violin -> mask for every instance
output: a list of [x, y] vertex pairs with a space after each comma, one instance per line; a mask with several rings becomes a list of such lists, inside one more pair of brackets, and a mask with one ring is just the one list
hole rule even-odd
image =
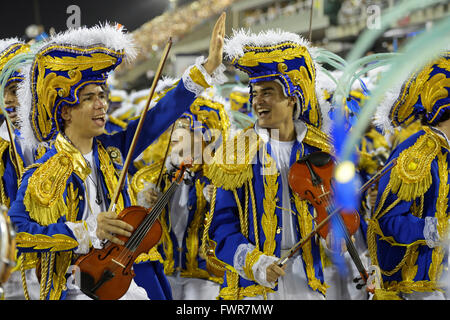
[[75, 268], [75, 272], [79, 272], [76, 278], [79, 280], [79, 285], [82, 292], [91, 298], [97, 300], [115, 300], [120, 298], [126, 293], [135, 274], [132, 269], [133, 263], [140, 254], [147, 252], [159, 242], [162, 234], [162, 228], [158, 218], [166, 205], [182, 181], [186, 168], [192, 165], [183, 163], [177, 172], [175, 177], [168, 189], [158, 199], [154, 206], [150, 210], [140, 206], [132, 206], [125, 209], [118, 215], [118, 218], [133, 226], [134, 230], [132, 234], [129, 238], [122, 236], [116, 236], [126, 244], [120, 245], [109, 242], [101, 249], [91, 249], [89, 253], [79, 258], [74, 264], [79, 268]]
[[347, 212], [340, 211], [335, 215], [335, 210], [332, 198], [332, 179], [334, 172], [335, 165], [331, 155], [324, 152], [314, 152], [303, 157], [294, 163], [291, 167], [289, 171], [288, 181], [291, 188], [301, 199], [309, 201], [315, 209], [317, 214], [315, 220], [320, 228], [316, 228], [316, 232], [325, 239], [330, 231], [329, 221], [332, 216], [337, 216], [337, 225], [342, 230], [348, 251], [364, 282], [368, 280], [368, 274], [350, 237], [358, 230], [360, 223], [359, 215], [357, 211]]

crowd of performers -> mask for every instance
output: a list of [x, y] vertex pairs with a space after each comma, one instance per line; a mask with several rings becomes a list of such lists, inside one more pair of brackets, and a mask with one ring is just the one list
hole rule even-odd
[[[358, 196], [358, 227], [345, 245], [333, 245], [333, 231], [324, 237], [314, 233], [284, 265], [278, 260], [317, 227], [315, 206], [294, 192], [288, 181], [292, 164], [317, 153], [334, 155], [334, 137], [331, 132], [338, 105], [343, 107], [346, 131], [350, 132], [385, 69], [379, 68], [360, 76], [342, 103], [334, 104], [333, 97], [340, 74], [336, 71], [325, 72], [320, 60], [320, 51], [299, 35], [278, 30], [268, 30], [255, 34], [240, 29], [225, 37], [224, 26], [226, 17], [222, 13], [212, 32], [208, 58], [200, 57], [177, 79], [164, 77], [158, 82], [152, 100], [148, 102], [150, 90], [136, 91], [119, 90], [108, 85], [108, 75], [118, 66], [136, 55], [132, 36], [120, 27], [107, 25], [68, 30], [31, 45], [15, 38], [0, 40], [0, 58], [2, 110], [7, 113], [0, 129], [0, 195], [9, 221], [15, 230], [13, 259], [2, 266], [2, 299], [90, 299], [96, 296], [95, 284], [102, 285], [98, 279], [90, 283], [77, 272], [77, 261], [92, 250], [107, 248], [113, 244], [124, 246], [137, 229], [117, 216], [129, 206], [140, 206], [152, 210], [170, 193], [158, 216], [160, 239], [150, 250], [140, 253], [132, 263], [134, 276], [120, 299], [232, 300], [247, 299], [293, 300], [444, 299], [448, 298], [448, 158], [450, 127], [450, 52], [443, 51], [423, 69], [411, 71], [410, 77], [386, 96], [356, 149], [355, 172], [362, 185], [395, 160], [395, 164]], [[143, 125], [127, 170], [126, 180], [112, 212], [109, 208], [140, 120], [144, 114]], [[224, 74], [226, 63], [248, 75], [248, 84], [228, 82]], [[349, 252], [351, 244], [365, 268], [373, 266], [369, 281], [362, 276]], [[181, 167], [186, 169], [175, 189], [173, 182]]]

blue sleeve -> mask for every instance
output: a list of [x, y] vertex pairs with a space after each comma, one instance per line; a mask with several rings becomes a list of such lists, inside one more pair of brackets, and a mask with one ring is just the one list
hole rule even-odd
[[[432, 184], [424, 196], [425, 202], [423, 209], [422, 217], [418, 217], [412, 214], [411, 209], [415, 202], [419, 207], [419, 199], [408, 201], [401, 200], [384, 215], [378, 221], [381, 229], [385, 237], [393, 237], [396, 242], [400, 244], [409, 244], [419, 240], [424, 240], [423, 232], [425, 223], [424, 216], [434, 216], [436, 209], [436, 203], [438, 188], [438, 183], [436, 183], [437, 171], [436, 161], [433, 161], [431, 168], [433, 180]], [[379, 183], [376, 207], [378, 211], [379, 202], [390, 179], [391, 171], [381, 178]], [[380, 213], [383, 213], [394, 202], [399, 198], [390, 191]]]
[[[178, 85], [167, 93], [155, 106], [148, 111], [132, 158], [133, 160], [138, 156], [163, 133], [188, 109], [195, 99], [195, 94], [186, 89], [181, 78]], [[105, 147], [112, 146], [119, 148], [122, 154], [126, 155], [130, 147], [140, 119], [137, 119], [129, 122], [127, 129], [112, 135], [103, 134], [99, 138]]]
[[238, 209], [236, 205], [236, 201], [232, 192], [218, 188], [216, 196], [216, 204], [213, 217], [209, 231], [209, 235], [210, 239], [216, 242], [215, 254], [218, 259], [232, 266], [233, 266], [234, 255], [239, 245], [245, 243], [249, 243], [242, 233], [241, 230]]

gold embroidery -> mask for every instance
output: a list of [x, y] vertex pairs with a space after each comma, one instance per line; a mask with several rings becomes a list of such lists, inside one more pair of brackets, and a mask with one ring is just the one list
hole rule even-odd
[[158, 261], [161, 263], [163, 263], [164, 262], [162, 257], [160, 253], [157, 250], [157, 246], [155, 246], [151, 248], [148, 253], [143, 253], [139, 255], [136, 259], [134, 263], [140, 263], [148, 261]]
[[29, 212], [30, 217], [41, 225], [45, 226], [52, 223], [56, 223], [58, 219], [66, 213], [67, 208], [63, 198], [63, 194], [66, 187], [66, 183], [72, 172], [73, 168], [70, 156], [63, 152], [56, 154], [38, 167], [29, 179], [23, 202], [27, 211]]
[[[278, 225], [277, 216], [275, 211], [276, 207], [276, 199], [278, 188], [277, 178], [280, 174], [276, 170], [276, 164], [274, 159], [266, 152], [264, 152], [263, 170], [264, 186], [264, 195], [263, 204], [264, 212], [261, 218], [261, 223], [265, 236], [263, 248], [264, 253], [269, 256], [273, 255], [276, 247], [276, 243], [275, 239], [276, 231]], [[269, 170], [275, 170], [271, 175], [268, 170]], [[252, 208], [254, 212], [257, 208]]]
[[[447, 156], [441, 152], [437, 154], [439, 173], [439, 194], [436, 203], [436, 212], [435, 216], [437, 220], [437, 228], [440, 239], [447, 239], [448, 235], [448, 215], [447, 217], [449, 187], [448, 182], [448, 171]], [[433, 249], [432, 257], [432, 261], [429, 268], [429, 276], [430, 280], [435, 282], [439, 280], [443, 270], [443, 262], [445, 251], [443, 246], [438, 246]]]
[[255, 263], [256, 263], [263, 253], [264, 252], [259, 251], [257, 247], [254, 250], [246, 254], [245, 263], [243, 267], [243, 269], [248, 279], [255, 281], [254, 275], [253, 273], [253, 269], [252, 269]]
[[[314, 290], [318, 290], [325, 295], [328, 285], [325, 283], [321, 283], [321, 281], [316, 278], [314, 266], [314, 260], [312, 254], [312, 246], [310, 240], [302, 247], [302, 257], [305, 263], [306, 274], [308, 279], [308, 283], [310, 287]], [[313, 227], [313, 217], [310, 213], [307, 201], [304, 201], [299, 198], [298, 195], [294, 193], [294, 200], [295, 204], [298, 214], [298, 224], [299, 222], [301, 236], [304, 237], [312, 231]]]
[[66, 284], [67, 279], [66, 279], [65, 275], [72, 261], [72, 256], [73, 254], [71, 250], [67, 252], [60, 252], [56, 253], [55, 262], [55, 266], [53, 276], [53, 286], [50, 292], [50, 300], [56, 300], [60, 298], [62, 291], [67, 289]]
[[399, 199], [409, 201], [425, 193], [431, 185], [432, 181], [431, 170], [430, 171], [431, 163], [440, 149], [439, 141], [429, 128], [424, 127], [426, 134], [419, 137], [415, 144], [407, 149], [403, 150], [398, 157], [397, 164], [392, 170], [390, 177], [392, 185], [392, 192], [396, 194]]
[[50, 251], [60, 251], [69, 250], [73, 249], [78, 246], [78, 242], [74, 239], [64, 234], [56, 234], [49, 236], [42, 234], [32, 234], [21, 232], [16, 235], [17, 246], [23, 248], [32, 248], [36, 250], [43, 250], [50, 249]]
[[189, 73], [189, 77], [190, 77], [192, 81], [201, 86], [205, 89], [211, 87], [206, 81], [203, 75], [200, 71], [196, 66], [193, 66], [190, 71]]
[[[285, 48], [285, 49], [281, 46], [276, 50], [260, 52], [252, 51], [248, 51], [239, 59], [237, 63], [240, 65], [248, 67], [253, 67], [257, 66], [261, 63], [283, 62], [286, 60], [292, 60], [304, 55], [306, 61], [307, 59], [311, 60], [311, 58], [306, 48], [306, 47], [298, 45], [293, 43], [289, 43], [290, 48]], [[253, 47], [244, 47], [244, 50], [253, 50], [258, 49]], [[261, 48], [265, 50], [271, 49], [268, 47]], [[235, 64], [237, 62], [234, 59], [231, 64]], [[285, 46], [285, 44], [282, 45]]]
[[[204, 213], [206, 206], [206, 200], [203, 194], [203, 188], [205, 187], [205, 183], [201, 183], [201, 180], [195, 180], [195, 188], [197, 200], [197, 205], [195, 213], [192, 221], [187, 231], [186, 244], [187, 249], [186, 256], [186, 272], [193, 272], [198, 269], [198, 264], [197, 259], [200, 245], [199, 232], [200, 227], [203, 222], [204, 218]], [[206, 272], [207, 278], [210, 275]]]
[[246, 287], [239, 287], [239, 275], [235, 272], [231, 271], [227, 271], [226, 274], [227, 283], [227, 287], [221, 288], [218, 299], [219, 298], [226, 300], [240, 300], [246, 297], [252, 297], [260, 295], [264, 295], [264, 296], [268, 293], [272, 293], [275, 291], [270, 288], [259, 285], [253, 285]]
[[78, 208], [79, 202], [78, 193], [78, 189], [74, 189], [73, 183], [70, 183], [67, 189], [67, 195], [66, 199], [67, 207], [68, 210], [66, 216], [66, 220], [71, 222], [75, 222], [77, 220], [77, 216], [79, 211], [79, 206]]

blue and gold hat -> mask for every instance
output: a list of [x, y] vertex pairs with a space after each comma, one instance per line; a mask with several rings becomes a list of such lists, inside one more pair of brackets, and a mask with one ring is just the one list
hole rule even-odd
[[[381, 110], [377, 117], [377, 125], [391, 128], [385, 123], [389, 121], [391, 126], [396, 127], [400, 126], [405, 127], [412, 123], [422, 115], [425, 117], [425, 121], [430, 125], [434, 125], [438, 123], [443, 114], [450, 109], [450, 51], [446, 51], [433, 61], [420, 70], [412, 74], [403, 84], [398, 94], [395, 94], [395, 103], [389, 103], [385, 106], [388, 110]], [[387, 115], [388, 119], [383, 119]]]
[[115, 69], [124, 59], [132, 59], [136, 54], [132, 37], [124, 31], [121, 26], [104, 25], [87, 28], [72, 29], [52, 37], [35, 49], [35, 57], [25, 73], [26, 78], [18, 92], [20, 104], [26, 107], [18, 113], [22, 122], [23, 136], [36, 144], [49, 141], [56, 137], [62, 126], [61, 111], [63, 105], [76, 106], [79, 102], [79, 92], [85, 86], [91, 84], [105, 84], [108, 77], [108, 73]]
[[[8, 39], [4, 39], [0, 40], [0, 73], [2, 72], [6, 64], [14, 57], [22, 53], [25, 53], [29, 51], [29, 45], [28, 45], [16, 38], [10, 38]], [[24, 80], [24, 77], [20, 70], [15, 70], [8, 78], [7, 83], [6, 81], [5, 87], [9, 85], [10, 83], [15, 82], [20, 82]]]
[[280, 81], [286, 96], [296, 96], [299, 107], [295, 112], [295, 119], [300, 118], [306, 122], [320, 129], [323, 124], [323, 116], [318, 101], [316, 90], [316, 66], [311, 55], [311, 49], [308, 42], [297, 34], [275, 30], [268, 30], [255, 35], [244, 30], [234, 31], [233, 36], [225, 41], [224, 52], [235, 67], [249, 75], [249, 85], [264, 81]]

